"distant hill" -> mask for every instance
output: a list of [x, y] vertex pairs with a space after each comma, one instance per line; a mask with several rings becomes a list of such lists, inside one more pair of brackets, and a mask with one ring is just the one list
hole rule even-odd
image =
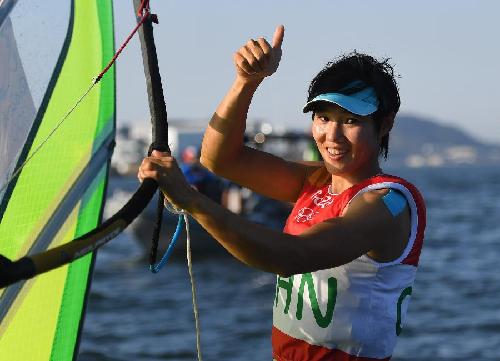
[[412, 167], [429, 166], [485, 165], [500, 165], [500, 146], [481, 143], [460, 129], [450, 126], [441, 125], [434, 121], [420, 117], [402, 114], [398, 115], [394, 129], [391, 132], [388, 164], [392, 166], [408, 166]]

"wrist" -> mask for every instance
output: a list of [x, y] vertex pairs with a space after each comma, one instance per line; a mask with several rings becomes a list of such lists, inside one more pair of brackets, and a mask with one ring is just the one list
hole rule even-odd
[[202, 203], [203, 205], [203, 200], [205, 196], [197, 190], [193, 188], [191, 188], [191, 189], [185, 198], [182, 209], [184, 209], [187, 213], [191, 215], [200, 211], [201, 208], [203, 208]]
[[165, 197], [164, 203], [167, 208], [169, 203], [175, 208], [185, 210], [189, 213], [188, 208], [192, 207], [193, 204], [197, 202], [197, 198], [200, 194], [196, 189], [191, 186], [186, 184], [186, 187], [177, 187], [175, 193], [175, 197], [163, 190], [162, 191]]
[[255, 91], [262, 82], [264, 78], [250, 78], [242, 77], [238, 75], [235, 79], [233, 83], [233, 89], [241, 91]]

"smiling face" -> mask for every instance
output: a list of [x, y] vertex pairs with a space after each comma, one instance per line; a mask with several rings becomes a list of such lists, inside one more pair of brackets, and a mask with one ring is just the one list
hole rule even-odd
[[373, 118], [369, 116], [359, 116], [349, 112], [334, 104], [323, 103], [318, 105], [314, 112], [312, 127], [312, 133], [327, 169], [334, 176], [341, 176], [353, 183], [376, 174], [380, 171], [378, 160], [380, 137], [376, 130]]

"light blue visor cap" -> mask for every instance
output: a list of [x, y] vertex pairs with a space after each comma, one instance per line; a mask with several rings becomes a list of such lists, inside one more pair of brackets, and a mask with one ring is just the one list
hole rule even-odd
[[326, 102], [336, 104], [350, 112], [361, 116], [365, 116], [374, 113], [378, 108], [379, 104], [374, 87], [366, 87], [360, 91], [352, 94], [347, 95], [339, 93], [327, 93], [321, 94], [312, 99], [311, 101], [307, 102], [303, 108], [304, 113], [311, 111], [313, 107], [313, 105], [319, 102]]

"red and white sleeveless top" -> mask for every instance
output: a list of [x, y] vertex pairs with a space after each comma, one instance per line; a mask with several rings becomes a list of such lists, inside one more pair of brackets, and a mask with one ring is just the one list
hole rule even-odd
[[307, 181], [288, 219], [283, 232], [297, 236], [313, 225], [328, 219], [340, 216], [353, 198], [367, 191], [385, 188], [397, 190], [406, 198], [411, 214], [411, 231], [406, 249], [396, 260], [385, 263], [376, 262], [366, 254], [342, 266], [303, 274], [297, 274], [287, 278], [278, 276], [273, 313], [273, 327], [272, 334], [273, 356], [277, 361], [362, 360], [389, 360], [404, 322], [423, 242], [426, 219], [423, 198], [415, 187], [401, 178], [388, 175], [378, 175], [353, 186], [338, 195], [331, 194], [329, 184], [314, 186]]

